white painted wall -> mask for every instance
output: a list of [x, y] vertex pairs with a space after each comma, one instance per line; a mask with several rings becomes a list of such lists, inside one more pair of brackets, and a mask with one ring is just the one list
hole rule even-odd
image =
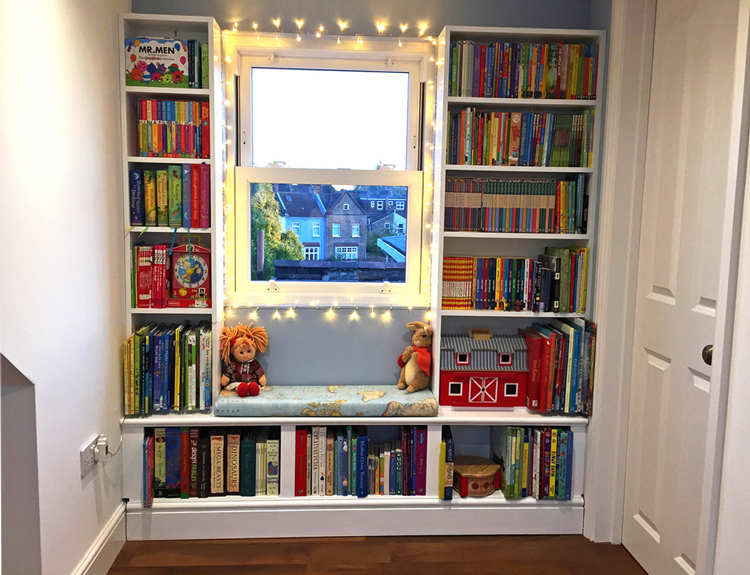
[[120, 346], [125, 335], [122, 222], [120, 176], [117, 13], [130, 11], [130, 0], [38, 0], [0, 3], [0, 47], [3, 87], [0, 91], [0, 247], [0, 318], [2, 322], [2, 352], [36, 387], [36, 400], [42, 568], [45, 575], [69, 574], [73, 571], [121, 502], [121, 468], [119, 456], [82, 480], [79, 471], [79, 449], [100, 431], [118, 444], [121, 388]]

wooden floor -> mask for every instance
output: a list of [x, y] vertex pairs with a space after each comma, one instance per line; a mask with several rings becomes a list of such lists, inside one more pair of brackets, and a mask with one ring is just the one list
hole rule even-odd
[[463, 537], [370, 537], [298, 539], [218, 540], [158, 542], [127, 542], [108, 575], [260, 575], [353, 573], [357, 574], [464, 575], [646, 575], [644, 571], [622, 546], [595, 544], [580, 536], [503, 536]]

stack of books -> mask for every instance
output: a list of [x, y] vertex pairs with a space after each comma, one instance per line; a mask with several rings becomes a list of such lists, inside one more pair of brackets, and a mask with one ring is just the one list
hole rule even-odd
[[169, 165], [167, 169], [151, 170], [132, 169], [129, 173], [130, 224], [134, 226], [151, 226], [197, 228], [210, 228], [210, 164], [184, 164], [182, 165]]
[[296, 431], [295, 470], [295, 496], [351, 496], [364, 497], [371, 495], [426, 495], [427, 429], [423, 426], [402, 426], [399, 438], [392, 441], [375, 444], [369, 440], [367, 432], [363, 427], [330, 427], [315, 426], [311, 427], [298, 427]]
[[172, 100], [141, 99], [138, 103], [138, 132], [139, 154], [144, 157], [202, 158], [207, 160], [210, 156], [210, 111], [208, 102]]
[[448, 164], [458, 165], [561, 167], [592, 167], [594, 110], [587, 110], [577, 114], [563, 113], [511, 112], [491, 112], [478, 110], [471, 107], [452, 114], [449, 122], [448, 145], [446, 160]]
[[206, 321], [193, 326], [188, 322], [170, 325], [151, 322], [142, 327], [129, 337], [125, 343], [124, 364], [125, 415], [148, 415], [155, 412], [167, 412], [209, 410], [212, 404], [212, 334], [210, 322]]
[[280, 443], [279, 427], [217, 428], [213, 429], [180, 427], [146, 429], [143, 446], [144, 492], [143, 502], [145, 507], [150, 507], [154, 498], [200, 498], [229, 495], [250, 496], [279, 495]]
[[487, 43], [462, 40], [451, 42], [449, 89], [448, 96], [472, 97], [558, 99], [596, 99], [596, 92], [598, 61], [598, 44], [528, 43], [503, 42]]
[[461, 256], [447, 256], [443, 258], [442, 309], [453, 310], [470, 310], [523, 311], [565, 313], [586, 313], [589, 248], [582, 246], [570, 246], [566, 248], [546, 247], [545, 253], [533, 258], [500, 257], [488, 258]]
[[445, 194], [445, 220], [444, 227], [446, 231], [475, 231], [488, 232], [585, 234], [587, 230], [588, 204], [584, 174], [579, 174], [570, 180], [531, 179], [446, 178]]
[[506, 499], [518, 499], [528, 497], [539, 499], [570, 500], [573, 474], [573, 432], [567, 428], [493, 427], [491, 431], [491, 448], [493, 458], [500, 463], [503, 470], [505, 482], [503, 492]]

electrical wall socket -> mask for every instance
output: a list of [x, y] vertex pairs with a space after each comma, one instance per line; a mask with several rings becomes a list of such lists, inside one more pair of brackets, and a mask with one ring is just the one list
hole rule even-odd
[[84, 477], [92, 471], [96, 463], [95, 456], [95, 451], [99, 436], [97, 436], [84, 447], [80, 450], [80, 457], [81, 477]]

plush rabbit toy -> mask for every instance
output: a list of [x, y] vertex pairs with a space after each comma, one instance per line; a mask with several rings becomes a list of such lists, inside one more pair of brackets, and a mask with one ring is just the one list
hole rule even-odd
[[433, 333], [432, 326], [419, 322], [406, 323], [406, 327], [413, 331], [412, 346], [407, 346], [404, 352], [398, 357], [398, 365], [402, 368], [398, 383], [398, 389], [406, 388], [407, 392], [414, 392], [428, 387], [431, 374], [431, 349]]

